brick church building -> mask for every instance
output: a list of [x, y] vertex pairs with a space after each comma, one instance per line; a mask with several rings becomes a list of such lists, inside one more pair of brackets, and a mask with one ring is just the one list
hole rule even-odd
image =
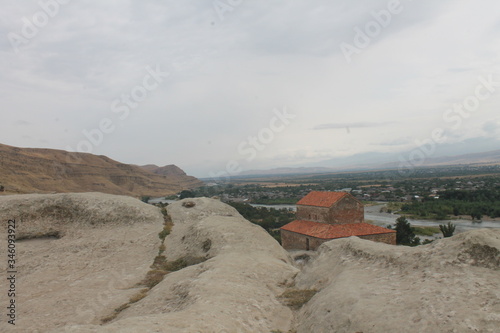
[[364, 207], [362, 203], [350, 194], [346, 192], [328, 192], [312, 191], [297, 203], [297, 207], [296, 220], [287, 224], [280, 229], [282, 242], [282, 246], [286, 249], [316, 250], [321, 244], [329, 240], [354, 236], [364, 239], [396, 245], [396, 231], [377, 226], [370, 224], [364, 223]]

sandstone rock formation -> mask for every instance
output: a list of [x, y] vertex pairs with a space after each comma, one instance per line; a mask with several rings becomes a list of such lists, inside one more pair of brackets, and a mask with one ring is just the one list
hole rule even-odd
[[[268, 332], [275, 330], [286, 332], [291, 328], [293, 315], [290, 309], [279, 302], [278, 298], [299, 271], [292, 266], [287, 252], [261, 228], [243, 219], [235, 209], [216, 200], [203, 198], [187, 199], [168, 206], [168, 210], [175, 224], [171, 233], [165, 240], [166, 247], [165, 254], [169, 260], [196, 258], [199, 263], [169, 274], [142, 299], [123, 311], [111, 322], [101, 325], [101, 320], [123, 304], [140, 288], [134, 287], [144, 277], [158, 250], [158, 232], [163, 228], [158, 209], [130, 198], [90, 194], [62, 195], [0, 196], [1, 219], [19, 216], [20, 233], [27, 235], [56, 230], [63, 236], [59, 239], [40, 239], [21, 241], [18, 245], [23, 279], [18, 288], [24, 292], [19, 300], [21, 315], [18, 324], [29, 331], [54, 332]], [[56, 213], [72, 207], [78, 212], [65, 221]], [[2, 322], [0, 330], [9, 328]], [[6, 245], [2, 234], [2, 248]], [[2, 280], [1, 290], [6, 289]], [[95, 214], [100, 208], [103, 214]]]
[[359, 239], [354, 237], [327, 242], [320, 247], [318, 257], [303, 269], [296, 279], [297, 285], [302, 288], [313, 288], [319, 291], [301, 310], [297, 317], [297, 333], [349, 332], [497, 332], [500, 325], [500, 229], [480, 229], [436, 241], [429, 245], [416, 247], [393, 246]]
[[[140, 285], [158, 257], [161, 242], [158, 234], [163, 228], [164, 219], [159, 209], [133, 198], [96, 193], [0, 196], [0, 218], [4, 226], [0, 231], [0, 252], [6, 249], [6, 220], [16, 218], [17, 250], [18, 271], [17, 290], [18, 317], [15, 330], [4, 320], [0, 321], [0, 331], [43, 332], [204, 332], [298, 332], [496, 332], [500, 324], [500, 230], [475, 230], [414, 248], [377, 243], [352, 237], [323, 243], [318, 252], [291, 253], [293, 257], [310, 260], [305, 265], [292, 262], [289, 254], [261, 228], [243, 219], [235, 209], [216, 200], [204, 198], [186, 199], [167, 206], [175, 226], [165, 240], [164, 254], [170, 263], [182, 259], [188, 266], [169, 273], [149, 290]], [[283, 295], [292, 290], [308, 292], [312, 297], [294, 307], [284, 306]], [[0, 293], [7, 291], [7, 281], [0, 278]], [[1, 297], [0, 307], [6, 309], [7, 299]], [[130, 302], [140, 292], [142, 296]]]
[[139, 196], [164, 196], [177, 193], [183, 190], [204, 185], [201, 181], [186, 174], [176, 167], [171, 169], [176, 171], [166, 175], [149, 172], [135, 165], [122, 164], [107, 157], [84, 153], [70, 153], [63, 150], [19, 148], [0, 144], [0, 185], [4, 187], [4, 193], [43, 193], [66, 192], [99, 192], [124, 195]]
[[[145, 275], [158, 252], [159, 241], [158, 232], [162, 229], [163, 217], [158, 208], [130, 197], [96, 193], [79, 193], [75, 194], [37, 194], [4, 196], [0, 197], [0, 219], [2, 226], [0, 233], [0, 253], [6, 259], [6, 224], [9, 219], [16, 219], [16, 235], [18, 239], [16, 246], [17, 292], [16, 302], [18, 319], [15, 327], [17, 332], [49, 332], [57, 327], [63, 327], [70, 323], [77, 324], [98, 324], [104, 315], [128, 301], [140, 288], [135, 286]], [[7, 281], [4, 275], [0, 281], [0, 307], [5, 310], [7, 306]], [[9, 332], [13, 327], [6, 322], [3, 310], [0, 332]], [[2, 265], [7, 264], [4, 258]]]

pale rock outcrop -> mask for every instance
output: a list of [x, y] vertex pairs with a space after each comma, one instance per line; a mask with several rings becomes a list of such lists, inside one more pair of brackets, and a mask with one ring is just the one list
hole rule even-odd
[[[299, 271], [287, 252], [261, 228], [244, 219], [235, 209], [217, 200], [204, 198], [186, 199], [167, 206], [174, 225], [173, 230], [165, 240], [167, 261], [184, 259], [190, 266], [168, 274], [141, 299], [119, 313], [117, 317], [104, 324], [100, 322], [144, 288], [137, 284], [142, 281], [158, 253], [160, 242], [158, 234], [163, 228], [163, 217], [159, 209], [133, 198], [97, 193], [0, 196], [0, 217], [4, 226], [0, 231], [0, 250], [7, 249], [5, 224], [8, 219], [16, 219], [18, 241], [16, 245], [18, 278], [16, 282], [18, 318], [15, 329], [4, 320], [0, 321], [0, 331], [39, 332], [204, 332], [266, 332], [275, 331], [304, 333], [343, 332], [496, 332], [500, 324], [500, 229], [485, 229], [467, 232], [418, 247], [393, 246], [352, 237], [325, 242], [316, 254], [296, 253], [297, 258], [310, 258]], [[296, 290], [318, 291], [297, 313], [283, 304], [279, 297], [292, 286]], [[6, 279], [0, 279], [0, 293], [7, 290]], [[3, 296], [0, 305], [4, 310], [8, 304]]]
[[140, 327], [143, 332], [202, 332], [206, 333], [241, 332], [269, 332], [273, 330], [289, 331], [294, 316], [290, 309], [279, 302], [278, 297], [284, 290], [286, 285], [292, 282], [298, 270], [292, 266], [287, 252], [271, 237], [262, 228], [247, 221], [233, 208], [214, 199], [197, 198], [183, 200], [169, 206], [168, 211], [174, 222], [173, 232], [166, 238], [166, 254], [168, 261], [183, 258], [204, 258], [206, 261], [167, 275], [163, 281], [152, 289], [147, 297], [123, 312], [116, 321], [101, 328], [101, 332], [134, 332]]
[[[157, 253], [160, 242], [158, 232], [162, 229], [163, 217], [158, 208], [129, 197], [97, 193], [79, 193], [75, 194], [35, 194], [6, 196], [0, 197], [0, 218], [2, 225], [0, 232], [0, 252], [6, 259], [7, 220], [16, 219], [16, 266], [17, 274], [16, 289], [17, 319], [15, 327], [6, 323], [4, 311], [0, 323], [0, 332], [10, 332], [14, 327], [16, 332], [49, 332], [57, 327], [63, 327], [68, 324], [99, 324], [104, 315], [128, 301], [140, 288], [134, 286], [143, 279]], [[4, 275], [0, 281], [0, 292], [6, 296], [7, 281]], [[2, 310], [7, 307], [7, 297], [1, 296], [0, 303]]]
[[359, 239], [355, 237], [327, 242], [320, 247], [318, 257], [303, 269], [296, 279], [297, 287], [320, 290], [301, 310], [297, 317], [298, 333], [351, 332], [497, 332], [500, 325], [500, 229], [480, 229], [436, 241], [429, 245], [416, 247], [393, 246]]
[[[244, 219], [235, 209], [216, 200], [204, 198], [188, 199], [169, 205], [168, 210], [174, 223], [173, 231], [165, 240], [167, 260], [182, 258], [193, 265], [168, 274], [139, 301], [132, 304], [111, 321], [102, 325], [101, 320], [111, 314], [143, 288], [137, 285], [145, 276], [158, 252], [160, 241], [158, 234], [163, 229], [163, 218], [159, 209], [131, 198], [103, 194], [87, 193], [83, 194], [29, 195], [0, 197], [1, 219], [17, 218], [19, 228], [18, 233], [24, 237], [37, 237], [57, 234], [58, 238], [47, 238], [18, 241], [19, 277], [18, 317], [16, 329], [28, 332], [232, 332], [269, 332], [273, 330], [288, 331], [292, 326], [293, 312], [279, 301], [279, 297], [299, 271], [291, 263], [288, 253], [261, 228]], [[7, 331], [13, 328], [2, 321], [0, 331]], [[1, 249], [5, 248], [5, 237], [2, 233]], [[2, 278], [0, 289], [6, 290], [5, 282]], [[7, 306], [2, 297], [2, 307]]]

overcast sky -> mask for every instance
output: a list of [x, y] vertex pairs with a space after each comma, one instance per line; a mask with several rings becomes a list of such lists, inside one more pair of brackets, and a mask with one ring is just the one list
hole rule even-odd
[[0, 0], [0, 96], [1, 106], [0, 143], [23, 147], [38, 147], [90, 152], [126, 163], [163, 165], [176, 164], [190, 174], [201, 177], [220, 172], [289, 166], [320, 165], [321, 161], [368, 152], [406, 152], [418, 149], [418, 144], [433, 139], [433, 131], [440, 132], [441, 144], [457, 144], [468, 140], [497, 144], [500, 133], [500, 3], [496, 0], [391, 1], [315, 0], [292, 1], [258, 0], [155, 0], [137, 1], [115, 0], [78, 2], [65, 0], [17, 1]]

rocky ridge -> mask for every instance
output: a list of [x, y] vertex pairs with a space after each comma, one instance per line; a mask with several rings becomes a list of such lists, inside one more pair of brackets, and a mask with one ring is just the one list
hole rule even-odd
[[60, 150], [47, 149], [19, 148], [0, 144], [0, 184], [4, 189], [4, 193], [12, 194], [23, 193], [41, 193], [92, 192], [100, 192], [114, 194], [136, 196], [164, 196], [174, 194], [186, 189], [197, 187], [204, 184], [194, 177], [188, 176], [181, 170], [173, 165], [165, 169], [174, 171], [165, 175], [149, 172], [137, 166], [120, 163], [107, 157], [84, 153], [72, 153]]
[[[0, 196], [0, 220], [16, 218], [18, 222], [18, 253], [22, 277], [18, 283], [20, 314], [17, 328], [32, 332], [279, 332], [287, 333], [358, 332], [495, 332], [500, 325], [500, 229], [470, 231], [415, 248], [382, 244], [352, 237], [324, 243], [317, 252], [288, 253], [261, 228], [244, 219], [235, 209], [216, 200], [205, 198], [186, 199], [167, 206], [174, 225], [164, 244], [163, 254], [168, 262], [183, 261], [187, 264], [165, 275], [161, 282], [146, 291], [141, 283], [158, 257], [161, 242], [158, 233], [163, 229], [163, 217], [158, 208], [128, 197], [91, 193], [73, 194]], [[285, 298], [292, 292], [307, 292], [308, 296], [289, 302]], [[0, 248], [6, 248], [4, 229], [0, 233]], [[1, 321], [0, 331], [8, 331], [11, 327]], [[5, 281], [1, 280], [0, 290], [6, 290]], [[0, 306], [7, 306], [2, 298]]]

